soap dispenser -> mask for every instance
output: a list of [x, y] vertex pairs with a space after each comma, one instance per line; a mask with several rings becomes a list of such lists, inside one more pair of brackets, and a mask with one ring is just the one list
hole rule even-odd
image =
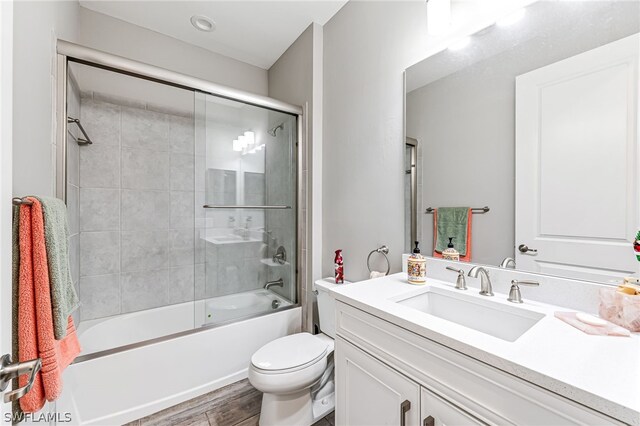
[[419, 285], [425, 284], [426, 280], [426, 261], [425, 257], [421, 255], [418, 241], [415, 241], [415, 247], [412, 254], [408, 259], [408, 268], [407, 266], [408, 281], [409, 283]]
[[453, 240], [454, 238], [453, 237], [449, 237], [449, 242], [447, 248], [442, 252], [442, 256], [444, 260], [459, 261], [460, 259], [460, 255], [458, 251], [454, 248]]

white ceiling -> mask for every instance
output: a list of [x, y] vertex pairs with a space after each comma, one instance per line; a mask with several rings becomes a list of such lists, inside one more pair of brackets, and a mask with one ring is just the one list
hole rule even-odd
[[[80, 0], [81, 6], [166, 35], [226, 56], [266, 69], [270, 67], [312, 22], [324, 25], [347, 1], [154, 1], [124, 1]], [[217, 27], [215, 31], [209, 33], [197, 30], [189, 23], [192, 15], [204, 15], [214, 20]]]

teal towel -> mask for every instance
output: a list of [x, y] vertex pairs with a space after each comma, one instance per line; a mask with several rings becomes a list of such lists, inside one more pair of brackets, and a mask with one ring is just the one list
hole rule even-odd
[[51, 291], [54, 331], [56, 341], [64, 338], [67, 330], [68, 318], [74, 310], [79, 307], [79, 299], [76, 293], [71, 274], [68, 245], [69, 231], [67, 217], [67, 211], [65, 203], [60, 199], [48, 197], [36, 197], [43, 205], [45, 241]]
[[453, 237], [453, 243], [455, 248], [459, 253], [461, 257], [465, 256], [467, 252], [466, 244], [467, 240], [468, 219], [469, 207], [442, 207], [437, 209], [437, 223], [435, 251], [441, 254], [447, 247], [449, 242], [449, 238]]

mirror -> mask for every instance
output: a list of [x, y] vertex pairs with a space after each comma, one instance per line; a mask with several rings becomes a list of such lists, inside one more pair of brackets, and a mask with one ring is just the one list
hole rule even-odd
[[[406, 69], [406, 141], [416, 140], [418, 181], [413, 198], [418, 202], [405, 201], [407, 222], [414, 213], [419, 225], [414, 226], [425, 253], [440, 257], [451, 236], [463, 259], [479, 264], [500, 265], [505, 258], [513, 258], [517, 269], [612, 284], [640, 271], [633, 247], [640, 220], [638, 174], [638, 53], [640, 46], [640, 3], [627, 1], [537, 1], [507, 20], [510, 25], [493, 25], [471, 36], [465, 48], [444, 50]], [[405, 238], [410, 238], [411, 223], [405, 224]], [[473, 208], [471, 215], [467, 210], [444, 209], [448, 207]]]

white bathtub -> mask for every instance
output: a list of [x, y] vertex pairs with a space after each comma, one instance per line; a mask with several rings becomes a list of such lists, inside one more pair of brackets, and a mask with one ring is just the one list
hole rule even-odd
[[[64, 392], [56, 404], [57, 413], [72, 413], [72, 424], [85, 425], [89, 424], [108, 425], [122, 424], [145, 416], [247, 377], [247, 369], [251, 356], [259, 347], [277, 338], [300, 331], [301, 308], [297, 307], [234, 322], [236, 318], [249, 316], [262, 312], [276, 300], [282, 303], [288, 303], [270, 292], [260, 290], [212, 299], [196, 304], [190, 303], [165, 307], [83, 324], [78, 329], [83, 350], [82, 355], [132, 343], [164, 336], [172, 332], [180, 332], [180, 328], [224, 323], [175, 338], [79, 362], [68, 367], [64, 374]], [[190, 313], [191, 325], [181, 321]]]
[[78, 334], [82, 349], [81, 357], [87, 355], [102, 351], [125, 346], [174, 334], [201, 327], [220, 324], [275, 310], [273, 306], [275, 300], [279, 308], [291, 306], [290, 302], [271, 291], [260, 289], [197, 301], [178, 304], [94, 320], [82, 321], [78, 327]]

